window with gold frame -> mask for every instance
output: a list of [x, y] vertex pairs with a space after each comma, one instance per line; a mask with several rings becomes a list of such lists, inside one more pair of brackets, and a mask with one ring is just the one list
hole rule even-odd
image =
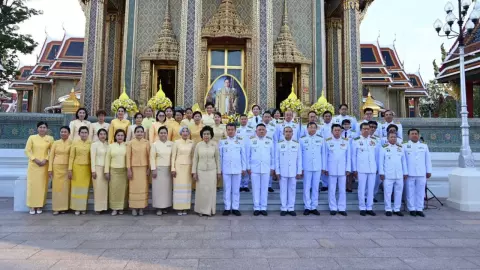
[[235, 47], [228, 47], [216, 48], [214, 47], [209, 49], [208, 56], [208, 83], [209, 87], [219, 76], [226, 74], [233, 76], [243, 85], [244, 83], [244, 65], [245, 61], [244, 56], [244, 52], [243, 48]]

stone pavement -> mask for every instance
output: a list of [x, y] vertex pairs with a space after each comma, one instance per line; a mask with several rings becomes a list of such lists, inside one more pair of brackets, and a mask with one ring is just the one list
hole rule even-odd
[[253, 217], [249, 211], [240, 217], [225, 217], [218, 215], [210, 218], [191, 215], [181, 217], [171, 214], [160, 217], [151, 214], [141, 217], [100, 215], [90, 214], [78, 217], [71, 214], [55, 217], [49, 212], [36, 216], [12, 212], [12, 200], [0, 198], [0, 269], [216, 269], [402, 269], [480, 269], [480, 213], [460, 212], [446, 207], [426, 211], [427, 218], [402, 217], [387, 217], [382, 213], [376, 217], [361, 217], [357, 212], [350, 211], [348, 217], [330, 216], [324, 211], [320, 217], [299, 215], [295, 217], [280, 217], [278, 212], [270, 212], [268, 217]]

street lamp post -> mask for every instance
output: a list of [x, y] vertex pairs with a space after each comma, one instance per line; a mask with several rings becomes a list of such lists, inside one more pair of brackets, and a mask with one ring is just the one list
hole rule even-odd
[[[465, 50], [464, 30], [463, 28], [467, 13], [472, 3], [472, 0], [458, 0], [458, 19], [453, 12], [454, 8], [453, 3], [449, 2], [445, 5], [446, 19], [446, 23], [444, 24], [438, 19], [434, 22], [434, 27], [440, 37], [457, 38], [458, 39], [460, 74], [461, 118], [462, 122], [461, 126], [462, 138], [462, 145], [460, 151], [459, 159], [458, 163], [460, 168], [475, 168], [474, 158], [470, 147], [469, 136], [469, 131], [468, 116], [466, 96], [465, 59], [464, 61]], [[475, 3], [474, 8], [465, 26], [465, 27], [470, 34], [478, 22], [480, 17], [480, 0], [476, 0]], [[454, 31], [451, 26], [457, 21], [459, 28], [458, 32]], [[439, 33], [443, 29], [444, 35]]]

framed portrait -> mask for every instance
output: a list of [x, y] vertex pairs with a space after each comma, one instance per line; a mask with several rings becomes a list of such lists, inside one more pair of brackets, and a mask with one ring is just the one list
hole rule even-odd
[[210, 86], [208, 90], [207, 94], [205, 98], [205, 103], [210, 102], [214, 104], [217, 111], [224, 115], [224, 114], [231, 115], [237, 113], [239, 114], [246, 113], [248, 100], [245, 92], [242, 85], [236, 77], [232, 75], [228, 74], [224, 74], [217, 77]]

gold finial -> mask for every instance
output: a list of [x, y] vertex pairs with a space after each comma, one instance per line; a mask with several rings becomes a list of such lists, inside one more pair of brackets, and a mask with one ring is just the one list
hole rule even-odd
[[378, 117], [378, 113], [380, 110], [381, 109], [380, 106], [377, 105], [371, 95], [370, 91], [369, 90], [367, 98], [362, 108], [362, 111], [367, 108], [369, 108], [373, 109], [374, 113], [373, 117]]
[[294, 85], [292, 82], [291, 92], [288, 97], [288, 99], [298, 99], [297, 95], [295, 93]]
[[192, 111], [195, 112], [201, 112], [201, 111], [200, 107], [198, 103], [195, 103], [192, 107]]
[[162, 87], [161, 80], [160, 80], [159, 84], [159, 88], [157, 93], [156, 96], [158, 98], [165, 98], [166, 96], [164, 92]]
[[119, 100], [128, 100], [129, 98], [129, 97], [126, 92], [126, 87], [124, 83], [123, 91], [119, 98]]
[[77, 99], [74, 88], [72, 88], [68, 98], [63, 102], [62, 103], [62, 113], [71, 114], [76, 113], [76, 112], [81, 105], [79, 100]]

